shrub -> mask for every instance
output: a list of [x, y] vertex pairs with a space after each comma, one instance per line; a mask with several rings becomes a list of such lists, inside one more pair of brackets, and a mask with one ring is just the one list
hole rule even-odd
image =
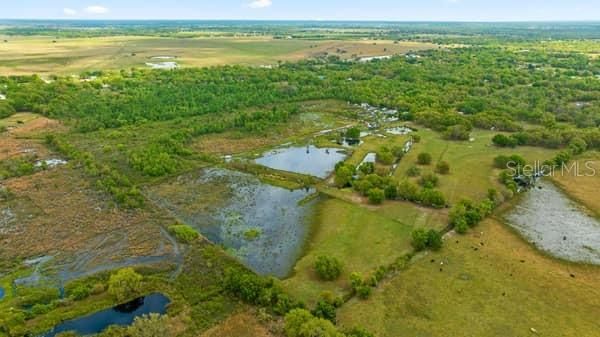
[[421, 173], [421, 169], [417, 166], [412, 166], [407, 170], [406, 175], [410, 177], [416, 177], [420, 175]]
[[463, 125], [455, 125], [450, 127], [446, 130], [444, 134], [447, 139], [452, 140], [458, 140], [462, 141], [469, 140], [470, 138], [470, 129], [467, 127]]
[[368, 191], [368, 198], [370, 203], [375, 204], [382, 204], [385, 199], [385, 191], [379, 188], [373, 188]]
[[401, 182], [398, 186], [398, 197], [401, 199], [408, 201], [415, 202], [419, 200], [419, 189], [417, 185], [407, 180]]
[[377, 153], [376, 157], [378, 162], [385, 165], [389, 165], [393, 164], [395, 160], [395, 156], [394, 155], [388, 148], [384, 147], [382, 147]]
[[153, 313], [148, 315], [144, 315], [140, 317], [136, 317], [132, 325], [127, 328], [127, 335], [137, 337], [159, 337], [172, 335], [169, 332], [169, 327], [168, 320], [167, 316], [166, 316]]
[[88, 286], [84, 284], [80, 284], [70, 291], [69, 297], [76, 301], [84, 299], [90, 296], [91, 292], [91, 290]]
[[351, 127], [353, 128], [350, 128], [346, 131], [345, 136], [348, 139], [352, 140], [356, 140], [360, 139], [360, 133], [361, 133], [360, 129], [359, 129], [355, 127]]
[[198, 238], [199, 234], [196, 230], [191, 227], [187, 225], [181, 224], [174, 224], [168, 228], [169, 232], [180, 242], [188, 244], [192, 242]]
[[357, 286], [356, 293], [360, 299], [368, 299], [370, 296], [372, 292], [372, 288], [370, 286], [366, 285], [362, 285], [358, 287]]
[[422, 186], [426, 188], [436, 188], [439, 182], [439, 179], [436, 175], [432, 173], [428, 173], [428, 174], [423, 175], [419, 181]]
[[316, 260], [314, 266], [316, 272], [319, 277], [323, 280], [332, 281], [336, 279], [341, 275], [342, 269], [342, 265], [340, 261], [333, 257], [325, 256], [319, 256]]
[[121, 302], [126, 300], [135, 296], [139, 293], [143, 277], [137, 273], [131, 268], [126, 268], [120, 270], [112, 275], [109, 280], [109, 293], [116, 298], [116, 300]]
[[446, 201], [444, 195], [439, 191], [434, 189], [426, 188], [419, 193], [419, 199], [423, 205], [430, 207], [437, 208], [442, 208], [446, 206]]
[[518, 140], [513, 137], [506, 136], [501, 134], [497, 134], [499, 135], [494, 136], [492, 140], [492, 141], [496, 146], [503, 147], [515, 147], [519, 144]]
[[423, 229], [417, 229], [412, 232], [412, 239], [411, 243], [413, 247], [416, 251], [420, 251], [424, 250], [427, 246], [427, 234], [425, 230]]
[[284, 321], [285, 321], [284, 332], [287, 337], [343, 337], [344, 335], [337, 331], [336, 327], [330, 321], [320, 318], [314, 317], [309, 311], [302, 309], [295, 309], [286, 314]]
[[331, 303], [327, 301], [322, 300], [318, 302], [315, 308], [312, 312], [312, 314], [316, 317], [325, 319], [330, 321], [334, 323], [336, 322], [336, 307]]
[[351, 183], [356, 169], [351, 165], [346, 164], [341, 162], [336, 165], [335, 174], [335, 185], [340, 188], [348, 187]]
[[412, 245], [416, 251], [421, 251], [427, 248], [434, 250], [439, 250], [442, 246], [442, 237], [440, 233], [434, 230], [425, 231], [424, 229], [418, 229], [412, 232]]
[[384, 190], [385, 198], [389, 200], [395, 200], [398, 196], [398, 190], [396, 186], [392, 184], [387, 186], [386, 186]]
[[436, 168], [436, 172], [444, 175], [449, 173], [450, 171], [450, 166], [448, 162], [444, 161], [441, 161], [437, 163]]
[[427, 165], [431, 164], [432, 160], [432, 158], [431, 154], [427, 153], [421, 153], [418, 155], [417, 162], [420, 165]]

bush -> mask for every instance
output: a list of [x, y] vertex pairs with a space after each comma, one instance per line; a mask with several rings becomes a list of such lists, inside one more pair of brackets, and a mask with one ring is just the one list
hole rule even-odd
[[432, 173], [428, 173], [428, 174], [423, 175], [419, 181], [420, 184], [425, 188], [436, 188], [439, 182], [439, 178], [436, 175]]
[[418, 201], [420, 196], [419, 195], [419, 189], [417, 185], [407, 180], [405, 180], [400, 183], [397, 190], [398, 190], [398, 197], [403, 200], [414, 202]]
[[336, 307], [331, 303], [327, 301], [322, 300], [318, 302], [315, 308], [312, 312], [312, 314], [316, 317], [325, 319], [330, 321], [333, 323], [337, 322], [336, 321]]
[[431, 154], [427, 153], [421, 153], [418, 155], [417, 162], [420, 165], [427, 165], [431, 164], [432, 160], [432, 158]]
[[385, 199], [385, 191], [379, 188], [373, 188], [368, 191], [368, 198], [370, 203], [373, 204], [382, 204]]
[[172, 235], [180, 242], [188, 244], [192, 242], [198, 238], [199, 234], [196, 230], [191, 227], [187, 225], [181, 224], [174, 224], [168, 228], [170, 234]]
[[420, 251], [424, 250], [427, 246], [427, 239], [428, 239], [426, 231], [423, 229], [417, 229], [412, 232], [412, 239], [411, 243], [413, 247], [416, 251]]
[[144, 315], [140, 317], [136, 317], [132, 325], [127, 328], [127, 335], [134, 337], [159, 337], [172, 335], [169, 332], [168, 317], [163, 315], [153, 313], [148, 315]]
[[369, 298], [372, 292], [372, 288], [370, 286], [366, 285], [362, 285], [358, 287], [357, 286], [356, 293], [359, 298], [364, 300]]
[[450, 127], [449, 127], [444, 134], [446, 138], [450, 140], [454, 140], [465, 141], [470, 139], [470, 129], [467, 127], [463, 125], [455, 125]]
[[426, 188], [419, 193], [419, 199], [423, 205], [430, 207], [437, 208], [444, 208], [446, 205], [446, 201], [444, 195], [439, 191], [434, 189]]
[[497, 146], [502, 147], [513, 147], [513, 148], [517, 146], [519, 142], [516, 138], [507, 136], [500, 134], [497, 135], [492, 138], [492, 142]]
[[302, 309], [294, 309], [285, 316], [285, 321], [284, 332], [287, 337], [343, 337], [344, 335], [337, 331], [336, 327], [329, 321], [324, 319], [314, 317], [309, 311]]
[[317, 274], [322, 280], [328, 281], [332, 281], [337, 279], [341, 275], [342, 269], [342, 265], [340, 261], [333, 257], [325, 256], [319, 256], [314, 263], [314, 267]]
[[389, 165], [393, 164], [396, 158], [395, 157], [393, 153], [388, 148], [384, 147], [382, 147], [377, 153], [376, 157], [378, 162], [385, 165]]
[[126, 268], [120, 270], [111, 276], [109, 280], [109, 293], [116, 298], [117, 301], [122, 302], [135, 296], [139, 293], [143, 277], [137, 273], [131, 268]]
[[75, 301], [84, 299], [90, 296], [91, 292], [91, 290], [88, 286], [84, 284], [80, 284], [70, 291], [69, 297]]
[[448, 162], [444, 161], [441, 161], [437, 163], [436, 168], [436, 172], [444, 175], [449, 173], [450, 171], [450, 166]]
[[424, 229], [418, 229], [412, 232], [412, 240], [411, 244], [416, 251], [421, 251], [427, 248], [434, 250], [439, 250], [442, 246], [442, 237], [440, 233], [434, 230], [425, 231]]
[[360, 133], [361, 133], [360, 129], [356, 128], [357, 127], [352, 127], [347, 130], [345, 134], [345, 137], [350, 140], [359, 140], [360, 138]]
[[396, 186], [392, 184], [387, 186], [386, 187], [384, 190], [385, 198], [389, 200], [393, 200], [397, 199], [398, 195], [398, 190]]
[[335, 174], [335, 185], [340, 188], [348, 187], [351, 183], [356, 169], [354, 166], [341, 162], [336, 165]]
[[410, 177], [416, 177], [420, 175], [421, 174], [421, 170], [419, 167], [415, 166], [412, 166], [407, 170], [406, 175]]

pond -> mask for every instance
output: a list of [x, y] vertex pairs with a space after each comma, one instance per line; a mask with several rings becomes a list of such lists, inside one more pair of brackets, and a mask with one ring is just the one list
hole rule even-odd
[[63, 332], [72, 331], [83, 336], [97, 334], [103, 331], [110, 326], [114, 325], [123, 326], [128, 326], [138, 317], [154, 313], [162, 315], [166, 313], [167, 305], [171, 302], [166, 296], [157, 293], [136, 299], [130, 302], [80, 318], [64, 322], [56, 326], [53, 330], [43, 335], [43, 337], [53, 337]]
[[522, 202], [505, 216], [508, 223], [516, 229], [528, 240], [540, 249], [552, 255], [569, 261], [596, 264], [600, 265], [600, 222], [594, 217], [588, 214], [583, 208], [572, 201], [550, 182], [540, 179], [537, 184], [538, 187], [524, 193]]
[[309, 198], [316, 194], [314, 189], [289, 190], [262, 183], [254, 176], [239, 172], [222, 169], [207, 169], [199, 172], [184, 175], [164, 184], [149, 188], [147, 195], [154, 202], [167, 210], [186, 223], [194, 227], [212, 242], [223, 245], [230, 254], [237, 257], [244, 264], [259, 274], [285, 277], [290, 273], [296, 261], [300, 257], [303, 245], [309, 235], [310, 219], [316, 200]]
[[5, 294], [5, 292], [4, 288], [0, 287], [0, 301], [4, 298]]
[[347, 155], [337, 148], [318, 148], [311, 145], [304, 147], [290, 147], [277, 149], [264, 154], [263, 156], [255, 160], [256, 163], [271, 168], [279, 170], [292, 172], [309, 175], [321, 178], [327, 178], [333, 171], [337, 163], [346, 159]]

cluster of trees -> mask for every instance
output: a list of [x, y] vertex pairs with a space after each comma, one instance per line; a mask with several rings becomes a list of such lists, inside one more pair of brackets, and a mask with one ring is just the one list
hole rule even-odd
[[337, 279], [341, 275], [343, 267], [341, 262], [337, 259], [333, 257], [329, 256], [318, 256], [314, 264], [315, 271], [319, 277], [323, 280], [328, 281], [332, 281]]
[[443, 243], [442, 236], [440, 233], [432, 229], [428, 231], [424, 229], [417, 229], [412, 232], [412, 239], [411, 243], [413, 247], [416, 251], [421, 251], [425, 249], [437, 250], [441, 249]]
[[142, 284], [143, 276], [139, 274], [132, 268], [124, 268], [111, 275], [108, 284], [108, 292], [119, 302], [125, 302], [126, 300], [134, 298], [140, 295], [141, 286]]
[[442, 192], [430, 186], [425, 186], [421, 187], [407, 179], [399, 183], [397, 189], [398, 195], [398, 199], [417, 203], [429, 207], [438, 208], [442, 208], [446, 207], [446, 199]]
[[123, 174], [116, 169], [112, 168], [107, 165], [97, 164], [92, 153], [80, 151], [65, 140], [49, 134], [46, 138], [46, 144], [64, 155], [69, 159], [79, 162], [84, 168], [85, 172], [89, 175], [95, 178], [95, 183], [98, 188], [112, 195], [116, 203], [126, 208], [140, 208], [144, 203], [144, 198], [138, 188]]
[[[519, 131], [516, 121], [522, 120], [546, 126], [551, 119], [572, 123], [579, 127], [599, 126], [600, 110], [597, 103], [600, 99], [598, 82], [593, 79], [599, 70], [593, 60], [574, 53], [556, 53], [533, 51], [526, 53], [516, 53], [498, 48], [474, 48], [422, 51], [419, 59], [394, 58], [385, 62], [353, 63], [334, 60], [314, 60], [284, 64], [271, 70], [239, 66], [230, 66], [199, 69], [182, 69], [175, 71], [128, 70], [115, 73], [106, 73], [96, 81], [79, 82], [69, 78], [59, 78], [48, 84], [35, 76], [1, 77], [0, 84], [6, 85], [7, 100], [0, 105], [4, 115], [17, 111], [34, 111], [58, 118], [76, 120], [82, 131], [204, 115], [217, 115], [246, 108], [308, 99], [333, 98], [395, 108], [402, 112], [402, 118], [411, 118], [424, 125], [446, 133], [451, 139], [466, 139], [472, 126], [507, 131]], [[554, 71], [539, 70], [545, 66]]]
[[379, 175], [375, 173], [375, 167], [373, 163], [364, 163], [358, 170], [351, 164], [341, 162], [336, 165], [335, 172], [335, 185], [341, 188], [352, 187], [362, 195], [368, 197], [369, 201], [374, 204], [380, 204], [385, 200], [395, 200], [397, 197], [397, 190], [396, 183], [391, 177]]
[[305, 308], [304, 304], [294, 300], [279, 287], [272, 278], [268, 278], [262, 277], [241, 268], [230, 268], [225, 271], [224, 280], [224, 289], [248, 304], [257, 305], [264, 307], [271, 310], [278, 315], [284, 315], [291, 310], [298, 308]]
[[284, 330], [287, 337], [369, 337], [373, 337], [375, 336], [361, 329], [356, 328], [345, 332], [340, 332], [331, 321], [322, 318], [316, 317], [306, 310], [302, 309], [294, 309], [285, 316], [285, 325]]
[[462, 200], [454, 206], [450, 212], [449, 219], [450, 224], [458, 233], [463, 234], [467, 232], [469, 228], [476, 226], [483, 219], [491, 214], [495, 207], [495, 191], [490, 190], [488, 197], [479, 203], [477, 204], [469, 200]]

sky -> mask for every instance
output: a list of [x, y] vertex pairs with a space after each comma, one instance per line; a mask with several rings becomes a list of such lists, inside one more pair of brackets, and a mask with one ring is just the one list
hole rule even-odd
[[220, 20], [225, 19], [246, 20], [378, 20], [401, 21], [577, 21], [581, 20], [600, 21], [600, 0], [90, 0], [0, 0], [0, 18], [7, 19], [201, 19]]

